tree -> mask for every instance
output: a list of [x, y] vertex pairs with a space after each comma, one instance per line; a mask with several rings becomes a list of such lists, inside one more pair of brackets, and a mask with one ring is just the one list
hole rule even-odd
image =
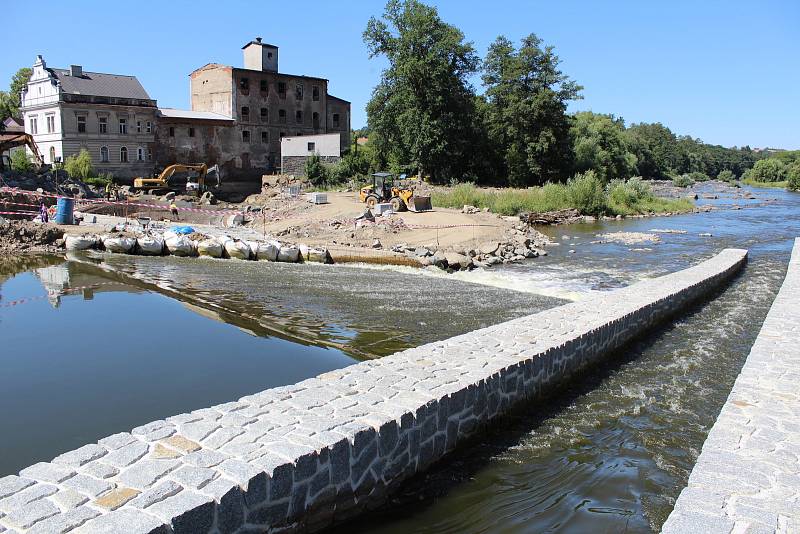
[[799, 160], [788, 168], [786, 173], [787, 183], [787, 190], [792, 191], [800, 191], [800, 160]]
[[746, 177], [757, 182], [777, 182], [786, 180], [786, 166], [781, 160], [774, 158], [768, 158], [757, 161], [751, 169], [745, 173]]
[[624, 179], [631, 177], [635, 173], [637, 160], [636, 156], [630, 150], [622, 119], [616, 119], [613, 115], [597, 114], [589, 111], [576, 113], [571, 131], [575, 156], [575, 171], [580, 172], [594, 170], [598, 178], [605, 183], [615, 178]]
[[645, 178], [656, 179], [665, 179], [670, 175], [678, 172], [683, 162], [683, 158], [678, 146], [676, 135], [667, 127], [659, 123], [640, 123], [631, 125], [627, 130], [631, 150], [637, 158], [637, 173]]
[[11, 160], [10, 164], [13, 171], [20, 173], [25, 173], [30, 171], [34, 167], [25, 149], [22, 149], [13, 151], [11, 155]]
[[542, 40], [533, 33], [522, 40], [519, 50], [506, 38], [500, 35], [490, 47], [484, 63], [484, 73], [482, 77], [488, 104], [488, 119], [489, 138], [496, 147], [510, 183], [518, 186], [540, 184], [564, 179], [568, 176], [572, 157], [569, 133], [570, 121], [566, 111], [568, 101], [579, 99], [582, 88], [561, 72], [558, 67], [560, 61], [552, 46], [542, 46]]
[[736, 176], [730, 169], [725, 169], [720, 172], [717, 176], [717, 180], [727, 182], [735, 182]]
[[313, 185], [318, 186], [325, 184], [328, 180], [329, 174], [327, 167], [323, 164], [319, 155], [315, 153], [308, 156], [305, 163], [305, 174], [307, 178]]
[[0, 131], [3, 127], [2, 124], [8, 117], [18, 117], [21, 104], [21, 93], [23, 89], [27, 84], [32, 74], [32, 69], [26, 67], [18, 70], [13, 76], [10, 84], [10, 88], [8, 92], [0, 91]]
[[370, 18], [363, 36], [372, 58], [382, 56], [389, 62], [367, 106], [371, 140], [382, 159], [400, 169], [430, 175], [432, 179], [460, 178], [468, 170], [472, 160], [471, 140], [475, 134], [473, 90], [467, 79], [477, 71], [479, 60], [471, 43], [465, 42], [463, 32], [439, 19], [438, 11], [415, 0], [390, 0], [387, 4], [382, 19]]
[[92, 163], [91, 156], [86, 149], [81, 149], [78, 155], [74, 154], [67, 157], [65, 163], [64, 168], [71, 177], [84, 180], [90, 177], [92, 173]]

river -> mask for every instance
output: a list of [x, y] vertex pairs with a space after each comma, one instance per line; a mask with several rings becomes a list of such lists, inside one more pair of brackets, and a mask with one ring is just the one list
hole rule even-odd
[[[104, 255], [0, 261], [0, 358], [5, 386], [0, 393], [0, 427], [7, 429], [0, 457], [0, 475], [139, 424], [291, 382], [332, 369], [526, 314], [686, 267], [730, 246], [750, 249], [750, 260], [743, 274], [715, 298], [641, 340], [577, 379], [550, 401], [522, 407], [503, 424], [465, 446], [433, 470], [404, 484], [393, 500], [377, 512], [341, 527], [341, 532], [658, 532], [686, 480], [706, 435], [734, 381], [783, 278], [793, 238], [800, 234], [799, 194], [758, 189], [753, 201], [728, 192], [700, 201], [720, 208], [704, 214], [579, 224], [545, 229], [561, 245], [549, 248], [549, 256], [495, 270], [449, 275], [433, 270], [270, 264]], [[628, 245], [603, 242], [596, 234], [615, 231], [646, 232], [655, 229], [686, 233], [659, 233], [660, 243]]]

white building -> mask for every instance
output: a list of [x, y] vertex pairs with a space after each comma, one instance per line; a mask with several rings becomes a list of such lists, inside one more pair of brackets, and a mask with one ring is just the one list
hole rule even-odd
[[305, 162], [309, 155], [318, 155], [322, 163], [330, 165], [339, 162], [341, 158], [341, 136], [337, 133], [329, 134], [306, 135], [281, 138], [281, 174], [305, 175]]
[[90, 153], [95, 171], [112, 173], [115, 177], [126, 178], [151, 175], [153, 171], [153, 156], [156, 122], [156, 101], [151, 99], [137, 79], [133, 76], [85, 72], [81, 66], [73, 65], [68, 69], [49, 68], [40, 54], [34, 63], [32, 77], [20, 96], [25, 131], [33, 136], [45, 163], [61, 161], [85, 148]]

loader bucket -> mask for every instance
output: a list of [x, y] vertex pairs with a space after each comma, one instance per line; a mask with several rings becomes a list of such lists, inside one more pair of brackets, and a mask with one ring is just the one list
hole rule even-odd
[[432, 210], [431, 197], [429, 196], [417, 196], [415, 195], [410, 198], [407, 203], [407, 206], [410, 211], [415, 212], [429, 211]]

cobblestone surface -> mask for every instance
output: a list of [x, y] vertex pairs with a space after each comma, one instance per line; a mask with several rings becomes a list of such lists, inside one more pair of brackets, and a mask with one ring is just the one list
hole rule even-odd
[[[694, 267], [599, 296], [588, 302], [578, 302], [328, 373], [291, 385], [267, 390], [235, 401], [150, 423], [59, 456], [53, 463], [39, 463], [14, 476], [0, 478], [0, 529], [36, 532], [243, 532], [316, 530], [380, 504], [399, 482], [423, 470], [520, 401], [538, 398], [559, 382], [726, 281], [745, 263], [746, 251], [730, 249]], [[785, 448], [786, 459], [797, 461], [796, 432], [788, 439], [796, 448]], [[792, 429], [777, 424], [771, 431], [787, 433]], [[770, 440], [778, 434], [756, 435], [755, 439]], [[751, 484], [765, 484], [767, 479], [748, 478]], [[736, 505], [756, 507], [755, 502], [741, 501]]]
[[786, 277], [747, 359], [717, 420], [710, 432], [690, 476], [687, 487], [681, 492], [674, 509], [661, 529], [664, 534], [675, 534], [689, 532], [730, 533], [769, 532], [800, 533], [800, 239], [796, 239]]

